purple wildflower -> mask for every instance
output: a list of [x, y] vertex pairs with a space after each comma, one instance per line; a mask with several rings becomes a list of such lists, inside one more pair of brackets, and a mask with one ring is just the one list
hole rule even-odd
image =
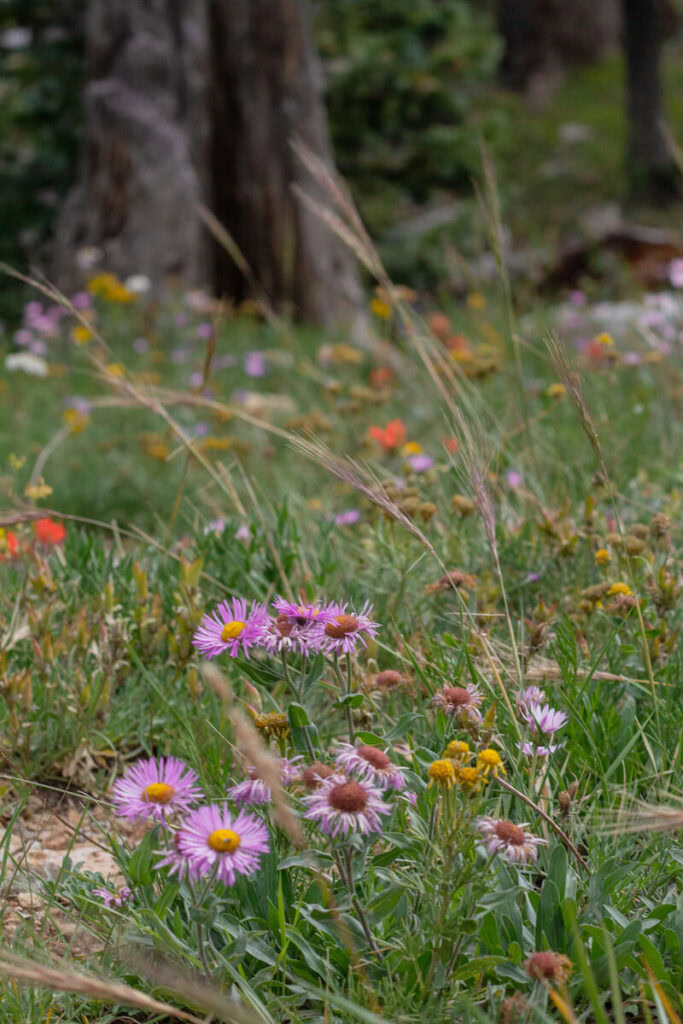
[[303, 603], [291, 602], [279, 596], [272, 602], [278, 618], [271, 621], [263, 641], [264, 645], [272, 655], [287, 650], [293, 650], [305, 655], [321, 650], [325, 642], [325, 626], [334, 620], [336, 605], [330, 605], [323, 601], [311, 603]]
[[307, 808], [304, 817], [317, 822], [321, 830], [332, 837], [357, 831], [365, 834], [381, 831], [380, 815], [386, 815], [392, 812], [390, 805], [383, 801], [381, 791], [366, 780], [353, 779], [339, 772], [324, 779], [314, 793], [303, 797], [302, 801]]
[[174, 757], [162, 758], [158, 760], [152, 758], [139, 760], [127, 770], [125, 774], [115, 783], [112, 799], [120, 816], [133, 820], [150, 817], [160, 822], [178, 811], [186, 811], [191, 803], [203, 797], [196, 773], [181, 760]]
[[342, 743], [336, 758], [336, 763], [342, 770], [363, 780], [369, 781], [381, 789], [391, 789], [400, 790], [405, 788], [406, 783], [403, 777], [404, 769], [395, 765], [387, 754], [378, 748], [370, 745], [363, 745], [355, 747], [348, 743]]
[[355, 649], [358, 642], [366, 647], [368, 638], [374, 639], [380, 627], [378, 623], [374, 622], [369, 616], [372, 609], [372, 604], [366, 602], [360, 611], [348, 610], [346, 603], [334, 605], [329, 609], [334, 617], [325, 624], [325, 648], [328, 653], [352, 653]]
[[100, 897], [107, 908], [121, 908], [124, 904], [133, 901], [133, 894], [131, 889], [127, 886], [123, 886], [119, 891], [102, 888], [93, 889], [93, 895]]
[[189, 869], [193, 875], [202, 876], [214, 872], [216, 877], [225, 884], [234, 885], [236, 875], [250, 876], [258, 869], [261, 855], [269, 851], [268, 830], [256, 817], [242, 810], [234, 819], [228, 807], [214, 804], [198, 808], [187, 817], [178, 833], [177, 843], [179, 851], [189, 859]]
[[[267, 783], [259, 777], [255, 768], [251, 765], [247, 770], [248, 778], [228, 789], [228, 795], [237, 805], [260, 805], [270, 803], [272, 798], [271, 791]], [[283, 758], [280, 763], [280, 774], [282, 786], [287, 786], [298, 780], [300, 775], [300, 761], [303, 759], [299, 756], [292, 759]]]
[[350, 509], [338, 514], [334, 518], [334, 523], [338, 526], [347, 526], [354, 525], [361, 519], [361, 513], [359, 509]]
[[422, 473], [427, 471], [433, 467], [434, 463], [434, 459], [426, 453], [417, 453], [409, 456], [407, 460], [412, 470], [416, 473]]
[[524, 831], [527, 823], [523, 823], [519, 826], [506, 819], [496, 819], [489, 817], [483, 817], [476, 822], [476, 828], [485, 838], [487, 851], [490, 857], [500, 852], [510, 863], [527, 864], [536, 860], [538, 845], [548, 845], [545, 840], [537, 838], [531, 833]]
[[241, 653], [248, 657], [250, 648], [260, 643], [268, 622], [268, 616], [264, 606], [254, 601], [248, 611], [246, 601], [241, 598], [222, 601], [213, 612], [204, 616], [201, 624], [194, 634], [192, 643], [208, 658], [215, 657], [227, 651], [233, 658]]
[[531, 703], [523, 714], [532, 732], [540, 731], [545, 735], [551, 735], [560, 728], [568, 721], [568, 717], [566, 713], [550, 708], [548, 704], [542, 705], [539, 703]]
[[266, 372], [266, 359], [265, 354], [261, 351], [256, 350], [247, 353], [244, 362], [244, 371], [249, 377], [258, 378], [265, 376]]

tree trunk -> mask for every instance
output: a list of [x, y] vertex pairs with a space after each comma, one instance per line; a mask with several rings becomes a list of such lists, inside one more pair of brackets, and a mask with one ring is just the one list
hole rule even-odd
[[503, 80], [508, 87], [522, 91], [535, 98], [544, 98], [549, 95], [568, 65], [596, 60], [609, 48], [617, 45], [619, 37], [619, 0], [574, 0], [570, 3], [560, 0], [497, 0], [497, 22], [505, 44], [501, 69]]
[[358, 314], [362, 299], [351, 252], [293, 195], [294, 184], [315, 194], [315, 186], [291, 150], [290, 139], [298, 136], [319, 158], [332, 162], [319, 65], [313, 48], [308, 0], [90, 0], [86, 27], [88, 82], [85, 92], [85, 140], [80, 180], [64, 206], [58, 232], [58, 278], [64, 286], [73, 249], [92, 245], [102, 250], [102, 266], [121, 275], [146, 274], [156, 286], [174, 276], [191, 285], [203, 284], [238, 300], [248, 296], [248, 284], [228, 255], [213, 244], [195, 211], [200, 200], [212, 210], [234, 238], [271, 303], [304, 319], [322, 325], [349, 324]]
[[624, 20], [624, 45], [626, 64], [627, 105], [628, 119], [628, 170], [633, 192], [637, 197], [663, 203], [680, 193], [681, 173], [672, 154], [665, 132], [660, 79], [660, 55], [662, 36], [662, 6], [658, 0], [622, 0]]
[[[229, 229], [267, 295], [279, 307], [288, 307], [303, 319], [320, 324], [349, 322], [359, 310], [360, 293], [352, 256], [349, 251], [316, 216], [307, 210], [293, 193], [294, 184], [315, 195], [317, 187], [291, 149], [291, 138], [298, 137], [317, 155], [331, 164], [331, 149], [322, 94], [322, 72], [313, 47], [308, 1], [302, 0], [211, 0], [211, 35], [215, 76], [213, 120], [214, 125], [213, 170], [216, 215]], [[246, 284], [225, 253], [219, 259], [216, 281], [219, 290], [240, 297], [246, 293]]]
[[156, 284], [174, 275], [190, 284], [208, 283], [210, 275], [210, 249], [194, 210], [198, 199], [207, 198], [210, 126], [207, 117], [206, 39], [207, 35], [205, 0], [90, 0], [86, 23], [86, 58], [88, 82], [84, 95], [85, 117], [81, 177], [63, 209], [57, 233], [58, 278], [64, 283], [74, 249], [93, 246], [101, 250], [103, 267], [120, 275], [145, 274]]

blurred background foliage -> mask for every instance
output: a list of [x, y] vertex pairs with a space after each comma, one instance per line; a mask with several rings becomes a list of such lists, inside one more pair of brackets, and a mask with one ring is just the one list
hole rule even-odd
[[[327, 110], [337, 166], [347, 182], [392, 277], [419, 289], [446, 289], [471, 271], [463, 267], [486, 252], [486, 237], [472, 182], [481, 174], [481, 143], [485, 143], [497, 168], [504, 222], [517, 246], [560, 246], [568, 233], [581, 231], [581, 217], [599, 205], [623, 200], [627, 192], [622, 53], [613, 50], [590, 66], [565, 68], [563, 79], [546, 104], [532, 105], [525, 96], [502, 88], [500, 74], [504, 45], [498, 29], [494, 3], [463, 0], [320, 0], [314, 6], [317, 49], [323, 61]], [[77, 176], [85, 76], [84, 25], [87, 0], [0, 0], [0, 193], [4, 207], [0, 227], [0, 259], [20, 269], [49, 266], [49, 243], [61, 204]], [[662, 72], [672, 138], [680, 139], [683, 128], [683, 70], [679, 39], [668, 40]], [[6, 281], [0, 291], [0, 318], [9, 327], [18, 318], [23, 294]], [[638, 214], [646, 222], [671, 226], [673, 214], [649, 209]]]
[[[85, 71], [83, 60], [83, 26], [84, 0], [1, 0], [0, 5], [0, 192], [3, 210], [0, 231], [0, 259], [22, 269], [41, 258], [50, 237], [61, 202], [74, 177], [81, 123], [81, 96]], [[16, 291], [4, 283], [0, 303], [0, 316], [17, 311], [19, 300]]]

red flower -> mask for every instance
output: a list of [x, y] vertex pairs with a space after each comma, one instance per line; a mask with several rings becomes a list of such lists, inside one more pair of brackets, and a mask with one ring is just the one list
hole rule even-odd
[[385, 387], [391, 385], [395, 377], [393, 369], [388, 366], [379, 366], [372, 369], [369, 376], [369, 381], [372, 388], [377, 390], [381, 390]]
[[66, 536], [66, 530], [62, 523], [54, 521], [48, 518], [42, 518], [35, 521], [35, 533], [37, 541], [42, 544], [49, 545], [54, 545], [62, 543]]
[[442, 343], [446, 343], [452, 328], [449, 318], [443, 313], [436, 312], [430, 315], [428, 319], [428, 326], [433, 335]]
[[444, 446], [449, 453], [455, 453], [458, 449], [458, 442], [457, 438], [453, 437], [445, 437], [441, 439]]
[[448, 349], [452, 352], [469, 352], [470, 346], [468, 338], [461, 334], [456, 334], [449, 337], [446, 343]]
[[17, 557], [19, 550], [19, 544], [16, 535], [13, 531], [9, 530], [5, 533], [0, 529], [0, 561]]
[[405, 442], [406, 438], [406, 428], [400, 419], [396, 419], [389, 422], [385, 429], [373, 425], [370, 429], [370, 436], [380, 444], [386, 451], [393, 451]]

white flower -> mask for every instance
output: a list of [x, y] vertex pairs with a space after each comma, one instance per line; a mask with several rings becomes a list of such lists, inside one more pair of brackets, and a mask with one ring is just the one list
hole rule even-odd
[[5, 359], [5, 368], [9, 371], [21, 370], [31, 375], [44, 378], [48, 376], [48, 363], [42, 358], [29, 352], [18, 352], [16, 353], [10, 353]]
[[135, 294], [144, 294], [150, 291], [151, 287], [151, 281], [147, 276], [140, 274], [128, 276], [124, 283], [126, 288]]

